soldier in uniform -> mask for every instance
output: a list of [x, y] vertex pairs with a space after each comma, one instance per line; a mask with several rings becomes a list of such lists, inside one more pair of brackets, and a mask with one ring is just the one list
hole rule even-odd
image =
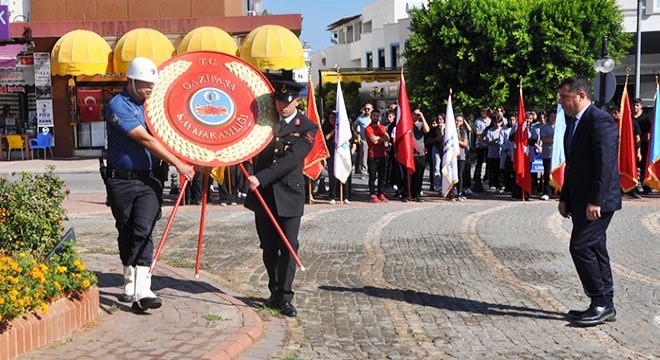
[[190, 180], [194, 174], [194, 169], [172, 154], [149, 133], [144, 116], [144, 102], [150, 95], [158, 76], [156, 65], [150, 59], [138, 57], [131, 62], [127, 71], [128, 84], [121, 92], [109, 101], [106, 114], [108, 141], [106, 179], [106, 188], [109, 202], [118, 232], [118, 243], [120, 258], [124, 267], [124, 291], [119, 301], [129, 302], [133, 301], [133, 311], [140, 312], [161, 307], [163, 301], [151, 291], [151, 278], [149, 270], [153, 260], [153, 244], [152, 233], [156, 220], [160, 218], [163, 184], [156, 171], [161, 159], [175, 166], [178, 172]]
[[[250, 190], [259, 189], [264, 199], [289, 241], [296, 253], [299, 247], [298, 234], [305, 201], [305, 182], [303, 174], [304, 157], [311, 151], [317, 128], [316, 124], [298, 111], [299, 95], [302, 85], [292, 81], [272, 79], [275, 105], [279, 118], [273, 132], [273, 141], [254, 160], [254, 175], [247, 177]], [[296, 263], [252, 190], [246, 198], [245, 207], [254, 211], [257, 231], [263, 253], [263, 260], [269, 279], [270, 298], [266, 302], [267, 306], [277, 309], [282, 314], [289, 317], [296, 317], [297, 311], [291, 302], [294, 295], [292, 285], [296, 270]]]

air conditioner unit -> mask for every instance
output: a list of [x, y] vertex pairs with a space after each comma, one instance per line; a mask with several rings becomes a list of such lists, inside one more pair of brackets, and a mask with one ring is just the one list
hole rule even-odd
[[247, 11], [247, 16], [257, 16], [257, 12], [253, 10], [249, 10], [251, 11]]

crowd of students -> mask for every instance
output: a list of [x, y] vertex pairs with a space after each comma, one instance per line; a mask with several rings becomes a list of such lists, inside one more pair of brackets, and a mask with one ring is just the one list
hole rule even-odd
[[[412, 108], [414, 146], [413, 155], [416, 170], [408, 176], [407, 170], [397, 160], [394, 146], [397, 112], [396, 104], [390, 104], [386, 110], [376, 109], [372, 103], [364, 103], [359, 114], [350, 124], [352, 134], [350, 148], [353, 171], [344, 184], [334, 177], [334, 136], [337, 114], [333, 111], [326, 115], [322, 122], [322, 131], [330, 156], [324, 161], [325, 169], [318, 180], [312, 181], [311, 200], [325, 198], [333, 205], [341, 200], [348, 205], [353, 201], [353, 175], [362, 179], [368, 178], [369, 202], [378, 203], [393, 200], [424, 202], [424, 195], [441, 196], [442, 170], [442, 158], [445, 128], [445, 114], [438, 114], [427, 120], [420, 108]], [[517, 124], [517, 115], [508, 113], [501, 105], [493, 110], [489, 107], [482, 108], [475, 120], [471, 122], [459, 111], [454, 116], [460, 149], [460, 154], [457, 159], [459, 180], [450, 193], [445, 196], [448, 200], [461, 202], [481, 192], [487, 191], [499, 194], [508, 194], [517, 199], [522, 199], [521, 189], [515, 184], [515, 175], [513, 166], [514, 140]], [[528, 134], [528, 155], [530, 159], [541, 159], [543, 167], [532, 173], [532, 195], [543, 201], [557, 197], [555, 189], [550, 185], [550, 178], [556, 111], [537, 110], [525, 112]], [[248, 190], [238, 166], [232, 166], [222, 181], [211, 185], [211, 192], [217, 192], [220, 205], [234, 205], [242, 202]], [[648, 147], [650, 131], [650, 119], [643, 110], [641, 99], [635, 99], [632, 117], [638, 160], [642, 165]], [[188, 190], [186, 198], [188, 204], [200, 204], [202, 189], [202, 176], [196, 176]], [[627, 193], [632, 197], [641, 199], [642, 193], [651, 193], [647, 186]], [[619, 106], [610, 106], [609, 111], [616, 121], [619, 116]], [[428, 189], [421, 189], [425, 178], [429, 184]]]

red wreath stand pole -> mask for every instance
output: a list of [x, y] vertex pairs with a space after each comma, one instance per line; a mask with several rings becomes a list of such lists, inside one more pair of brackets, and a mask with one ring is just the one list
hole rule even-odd
[[172, 224], [177, 211], [182, 200], [185, 195], [185, 191], [187, 186], [189, 182], [187, 178], [183, 178], [183, 180], [178, 197], [177, 198], [174, 206], [168, 220], [167, 224], [155, 253], [153, 261], [149, 271], [150, 274], [152, 274], [156, 266], [157, 261], [164, 246], [166, 238], [169, 233]]
[[[277, 231], [297, 265], [303, 271], [307, 270], [302, 264], [295, 251], [290, 244], [290, 243], [265, 201], [259, 190], [255, 188], [253, 191], [269, 217], [273, 225]], [[246, 178], [250, 176], [242, 163], [239, 163], [239, 167]]]

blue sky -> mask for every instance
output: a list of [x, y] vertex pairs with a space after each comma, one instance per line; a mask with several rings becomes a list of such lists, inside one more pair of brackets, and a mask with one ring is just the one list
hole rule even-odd
[[271, 14], [301, 13], [303, 17], [303, 24], [300, 39], [307, 42], [313, 51], [320, 50], [331, 45], [330, 40], [330, 33], [326, 31], [326, 26], [343, 17], [361, 14], [361, 8], [374, 0], [262, 0], [262, 9], [267, 11]]

